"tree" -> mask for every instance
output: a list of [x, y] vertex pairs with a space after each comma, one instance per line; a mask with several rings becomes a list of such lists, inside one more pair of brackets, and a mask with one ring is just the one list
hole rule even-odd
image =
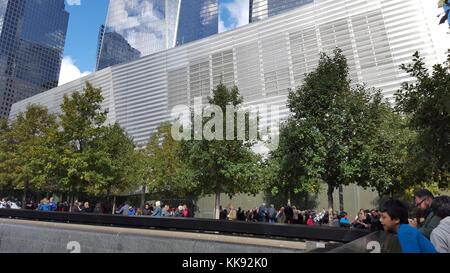
[[11, 166], [10, 162], [12, 154], [12, 143], [10, 131], [11, 130], [6, 119], [0, 119], [0, 189], [3, 190], [7, 188], [11, 188], [13, 183], [12, 182], [13, 178], [11, 176], [12, 171], [11, 170]]
[[23, 204], [25, 204], [27, 195], [30, 189], [35, 190], [47, 190], [49, 185], [48, 180], [50, 178], [47, 172], [48, 161], [51, 154], [51, 148], [49, 144], [49, 139], [56, 134], [57, 130], [56, 116], [48, 113], [47, 108], [36, 105], [29, 105], [25, 113], [20, 113], [12, 123], [11, 128], [7, 137], [10, 146], [9, 147], [10, 152], [5, 162], [9, 167], [9, 175], [13, 180], [15, 188], [23, 190]]
[[409, 64], [404, 64], [400, 67], [416, 80], [412, 82], [407, 82], [403, 83], [401, 88], [396, 94], [397, 110], [409, 116], [409, 127], [417, 132], [417, 138], [414, 144], [410, 148], [412, 161], [414, 168], [414, 183], [431, 182], [437, 182], [441, 188], [448, 189], [450, 177], [450, 68], [450, 52], [449, 50], [447, 61], [442, 64], [437, 64], [433, 66], [433, 71], [430, 73], [426, 66], [424, 58], [417, 51], [413, 56], [413, 63]]
[[[233, 121], [233, 131], [234, 140], [227, 140], [226, 132], [227, 124], [225, 115], [227, 106], [240, 107], [243, 101], [239, 94], [239, 90], [235, 87], [229, 89], [223, 84], [219, 84], [213, 91], [213, 96], [208, 98], [209, 104], [218, 107], [223, 115], [222, 118], [215, 112], [208, 117], [206, 107], [202, 108], [202, 113], [200, 117], [193, 117], [193, 124], [195, 124], [195, 118], [200, 118], [202, 122], [202, 128], [192, 128], [191, 133], [192, 139], [183, 141], [181, 155], [193, 172], [198, 184], [197, 190], [199, 195], [215, 194], [215, 218], [219, 219], [220, 194], [225, 193], [231, 196], [241, 193], [251, 194], [255, 194], [259, 192], [261, 188], [261, 171], [260, 158], [251, 151], [252, 142], [237, 139], [238, 129], [237, 122], [238, 114], [234, 113], [232, 117]], [[205, 128], [211, 128], [211, 133], [218, 137], [211, 140], [207, 140], [207, 129], [203, 130]], [[195, 140], [194, 136], [199, 134], [202, 136], [202, 140]], [[214, 125], [210, 126], [212, 121]]]
[[168, 196], [186, 198], [184, 197], [195, 195], [195, 191], [198, 186], [193, 172], [181, 158], [181, 143], [173, 139], [171, 132], [172, 128], [172, 124], [168, 123], [163, 123], [158, 127], [156, 131], [151, 137], [148, 145], [143, 151], [146, 157], [145, 169], [147, 174], [147, 178], [144, 185], [148, 188], [150, 192]]
[[322, 135], [312, 127], [303, 122], [298, 123], [296, 120], [290, 119], [282, 125], [280, 132], [279, 146], [277, 150], [271, 152], [269, 162], [265, 172], [269, 172], [266, 178], [269, 183], [268, 188], [274, 197], [280, 194], [284, 195], [287, 201], [285, 204], [291, 204], [292, 197], [300, 194], [311, 193], [318, 193], [320, 186], [323, 160], [325, 153]]
[[411, 163], [411, 159], [408, 152], [409, 147], [416, 137], [416, 133], [407, 127], [408, 119], [395, 112], [385, 104], [385, 107], [377, 107], [377, 114], [380, 118], [379, 127], [367, 141], [366, 145], [363, 146], [361, 165], [362, 175], [359, 185], [376, 189], [380, 196], [392, 196], [404, 193], [409, 187], [409, 182], [412, 178], [410, 169]]
[[95, 162], [101, 157], [97, 149], [107, 132], [107, 128], [104, 125], [108, 113], [100, 108], [103, 101], [101, 93], [101, 89], [94, 88], [90, 83], [87, 83], [82, 93], [78, 92], [74, 92], [70, 97], [66, 95], [61, 106], [62, 112], [60, 116], [62, 130], [59, 134], [58, 142], [57, 146], [59, 150], [57, 164], [55, 173], [59, 173], [61, 186], [72, 196], [83, 191], [97, 183], [103, 183], [102, 179], [104, 178], [98, 171], [98, 167]]
[[[284, 176], [292, 178], [292, 184], [298, 189], [304, 188], [303, 184], [317, 188], [317, 182], [327, 183], [328, 209], [333, 210], [333, 194], [334, 190], [350, 183], [355, 183], [366, 186], [372, 185], [363, 180], [365, 170], [361, 167], [365, 165], [364, 151], [374, 151], [367, 146], [372, 138], [379, 129], [381, 120], [378, 110], [386, 106], [381, 97], [380, 92], [363, 86], [351, 87], [348, 70], [347, 60], [340, 49], [335, 49], [333, 58], [322, 53], [316, 70], [306, 76], [304, 84], [296, 90], [289, 93], [288, 106], [293, 114], [286, 126], [287, 130], [282, 130], [281, 141], [281, 148], [286, 152], [282, 157], [287, 162], [292, 161], [295, 165], [282, 169]], [[283, 137], [287, 140], [282, 142]], [[289, 147], [293, 145], [298, 147]]]
[[95, 139], [95, 142], [87, 146], [85, 152], [90, 155], [88, 164], [91, 168], [86, 172], [86, 176], [93, 183], [89, 183], [86, 189], [87, 193], [97, 196], [107, 197], [108, 199], [112, 196], [119, 194], [138, 186], [133, 179], [133, 172], [135, 171], [133, 163], [135, 159], [134, 143], [132, 138], [128, 136], [124, 129], [116, 123], [110, 126], [106, 126], [101, 136]]

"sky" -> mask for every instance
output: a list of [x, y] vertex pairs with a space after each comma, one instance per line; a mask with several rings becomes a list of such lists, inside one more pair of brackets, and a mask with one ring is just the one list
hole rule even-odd
[[[66, 9], [70, 14], [70, 16], [65, 48], [64, 57], [62, 64], [59, 85], [63, 84], [79, 78], [88, 74], [95, 70], [98, 36], [100, 26], [105, 23], [106, 19], [109, 0], [66, 0]], [[223, 32], [248, 24], [249, 0], [219, 0], [220, 4], [219, 21], [219, 32]], [[446, 35], [447, 27], [445, 24], [433, 29], [430, 35], [438, 41], [438, 51], [443, 58], [441, 61], [445, 58], [446, 47], [450, 44], [450, 35]], [[434, 15], [429, 17], [434, 20], [430, 25], [437, 25], [438, 18], [434, 16], [441, 12], [433, 2], [438, 2], [431, 0], [425, 11]]]
[[[66, 9], [70, 14], [70, 16], [65, 48], [64, 57], [62, 63], [59, 85], [61, 85], [89, 74], [95, 70], [98, 36], [100, 26], [105, 23], [106, 19], [109, 0], [66, 0]], [[248, 24], [249, 0], [220, 0], [220, 13], [219, 32], [230, 30], [243, 25]]]

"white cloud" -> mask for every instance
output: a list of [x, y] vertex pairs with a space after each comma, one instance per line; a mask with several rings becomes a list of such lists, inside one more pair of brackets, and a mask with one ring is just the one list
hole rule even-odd
[[[165, 15], [157, 6], [158, 2], [154, 1], [132, 0], [122, 1], [124, 0], [110, 0], [110, 5], [112, 12], [108, 13], [107, 23], [108, 29], [111, 29], [118, 33], [134, 48], [140, 51], [142, 55], [147, 55], [160, 50], [165, 49], [166, 37], [170, 34], [166, 33], [171, 29], [175, 29], [175, 25], [174, 22], [166, 27]], [[174, 37], [167, 37], [170, 41], [174, 41]], [[176, 5], [171, 5], [170, 8], [175, 9]], [[170, 15], [170, 10], [166, 12]], [[116, 18], [122, 18], [119, 20]]]
[[75, 64], [74, 60], [69, 56], [65, 56], [62, 61], [60, 76], [59, 81], [59, 85], [63, 85], [64, 84], [80, 78], [88, 75], [92, 72], [88, 71], [82, 72], [80, 70]]
[[219, 20], [219, 33], [221, 33], [229, 30], [233, 28], [228, 28], [226, 27], [224, 22], [223, 20]]
[[[245, 25], [249, 23], [249, 0], [233, 0], [233, 2], [223, 4], [223, 8], [229, 11], [230, 17], [231, 18], [227, 18], [227, 21], [224, 21], [224, 18], [220, 17], [219, 28], [219, 32], [223, 32], [229, 30]], [[228, 27], [226, 23], [229, 22]]]
[[67, 4], [71, 6], [74, 5], [81, 5], [81, 0], [67, 0]]

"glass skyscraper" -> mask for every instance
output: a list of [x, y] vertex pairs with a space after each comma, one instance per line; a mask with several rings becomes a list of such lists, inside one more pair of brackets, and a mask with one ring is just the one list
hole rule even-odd
[[176, 44], [177, 46], [197, 40], [213, 35], [218, 33], [219, 16], [218, 11], [219, 11], [218, 0], [209, 0], [187, 1], [181, 1], [177, 38]]
[[110, 0], [108, 14], [105, 26], [101, 28], [99, 38], [99, 52], [97, 62], [97, 71], [110, 66], [135, 60], [141, 57], [206, 37], [218, 33], [218, 0]]
[[64, 0], [0, 0], [0, 118], [8, 116], [12, 104], [57, 86], [58, 82], [68, 23], [69, 15], [65, 10]]
[[315, 1], [313, 0], [250, 0], [250, 22], [255, 22], [269, 17], [274, 16], [297, 7], [312, 3]]

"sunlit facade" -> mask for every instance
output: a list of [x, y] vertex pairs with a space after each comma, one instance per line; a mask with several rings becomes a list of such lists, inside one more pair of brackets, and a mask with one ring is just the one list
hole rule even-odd
[[[206, 99], [216, 85], [222, 81], [229, 86], [236, 85], [248, 106], [261, 104], [278, 107], [278, 115], [282, 121], [290, 115], [286, 103], [289, 90], [301, 85], [307, 73], [314, 71], [318, 64], [320, 51], [330, 53], [338, 46], [347, 57], [353, 84], [362, 83], [381, 89], [385, 98], [392, 98], [402, 82], [411, 80], [410, 76], [399, 69], [400, 64], [411, 62], [413, 53], [418, 50], [426, 57], [429, 64], [437, 63], [436, 41], [430, 35], [431, 23], [436, 15], [423, 13], [425, 3], [421, 0], [374, 0], [369, 2], [365, 0], [321, 0], [245, 26], [167, 50], [160, 51], [130, 62], [110, 67], [13, 105], [11, 119], [25, 109], [29, 103], [38, 103], [48, 106], [51, 111], [59, 113], [63, 95], [81, 89], [86, 81], [102, 89], [105, 99], [104, 108], [109, 110], [108, 122], [117, 122], [124, 127], [137, 143], [145, 143], [153, 131], [160, 123], [171, 120], [171, 110], [178, 105], [192, 105], [196, 97]], [[262, 122], [270, 118], [262, 116]]]

